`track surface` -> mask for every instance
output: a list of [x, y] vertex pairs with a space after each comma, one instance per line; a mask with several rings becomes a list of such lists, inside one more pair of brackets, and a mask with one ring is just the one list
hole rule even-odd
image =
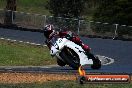
[[[114, 59], [116, 61], [113, 64], [101, 66], [103, 67], [99, 70], [93, 70], [89, 68], [87, 70], [86, 68], [87, 72], [102, 72], [119, 73], [132, 73], [132, 41], [124, 41], [118, 40], [104, 39], [92, 38], [94, 39], [83, 37], [82, 36], [82, 41], [87, 44], [92, 48], [92, 52], [95, 54], [109, 57]], [[8, 38], [28, 42], [32, 42], [42, 44], [44, 44], [44, 39], [45, 41], [43, 34], [38, 32], [34, 32], [22, 31], [16, 30], [4, 29], [0, 28], [0, 37]], [[50, 67], [45, 66], [41, 67], [26, 67], [22, 68], [20, 67], [16, 67], [11, 69], [8, 67], [0, 67], [0, 71], [29, 71], [45, 72], [47, 71], [52, 72], [75, 72], [77, 71], [73, 70], [69, 67], [64, 67], [52, 66]]]

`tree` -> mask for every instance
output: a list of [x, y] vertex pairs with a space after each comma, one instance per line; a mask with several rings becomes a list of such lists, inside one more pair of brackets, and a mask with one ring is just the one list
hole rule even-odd
[[[95, 21], [107, 22], [113, 24], [119, 24], [117, 33], [118, 35], [118, 37], [122, 38], [122, 36], [126, 34], [129, 35], [127, 34], [131, 35], [131, 33], [132, 33], [130, 28], [125, 26], [124, 27], [119, 25], [132, 25], [132, 1], [130, 0], [103, 0], [103, 2], [101, 4], [96, 10], [94, 14], [93, 19]], [[98, 26], [95, 25], [93, 28], [93, 29], [95, 32], [99, 32], [103, 31], [103, 33], [105, 32], [109, 32], [113, 30], [113, 29], [110, 28], [112, 27], [107, 28], [107, 29], [103, 27], [102, 26], [99, 30]]]
[[47, 9], [49, 9], [50, 13], [51, 13], [55, 16], [67, 17], [71, 17], [69, 18], [74, 17], [78, 17], [82, 15], [84, 7], [84, 4], [86, 0], [49, 0], [48, 4], [47, 5]]
[[6, 8], [5, 15], [4, 24], [8, 25], [12, 25], [12, 20], [14, 19], [15, 15], [13, 12], [14, 11], [16, 11], [16, 0], [6, 0], [7, 3]]
[[93, 19], [96, 21], [102, 21], [104, 22], [115, 23], [128, 25], [132, 25], [132, 0], [103, 0], [103, 2], [101, 4], [96, 10], [94, 14]]

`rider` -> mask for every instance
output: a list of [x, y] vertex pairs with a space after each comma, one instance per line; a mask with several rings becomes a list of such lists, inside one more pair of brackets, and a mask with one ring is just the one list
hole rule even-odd
[[65, 37], [70, 40], [79, 45], [87, 52], [91, 51], [90, 50], [89, 46], [83, 43], [82, 42], [80, 38], [78, 38], [80, 37], [76, 35], [70, 31], [61, 32], [57, 32], [53, 29], [55, 29], [53, 25], [49, 24], [45, 26], [43, 30], [44, 30], [44, 35], [47, 39], [45, 42], [49, 48], [50, 50], [51, 46], [49, 40], [50, 42], [50, 38], [51, 40], [54, 36], [58, 36], [62, 38]]

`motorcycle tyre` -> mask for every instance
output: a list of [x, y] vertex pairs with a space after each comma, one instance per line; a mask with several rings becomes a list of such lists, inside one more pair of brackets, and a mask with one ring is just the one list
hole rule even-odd
[[[71, 52], [75, 53], [76, 52], [71, 49], [66, 47], [61, 51], [61, 53], [60, 54], [62, 58], [63, 56], [63, 58], [69, 66], [76, 70], [78, 69], [80, 65], [80, 61], [78, 62], [79, 64], [76, 64], [73, 60], [72, 58], [74, 57], [67, 51], [68, 48]], [[79, 56], [76, 56], [79, 61], [80, 59], [79, 60]]]
[[65, 66], [67, 64], [62, 61], [63, 60], [58, 59], [57, 60], [57, 64], [60, 66]]

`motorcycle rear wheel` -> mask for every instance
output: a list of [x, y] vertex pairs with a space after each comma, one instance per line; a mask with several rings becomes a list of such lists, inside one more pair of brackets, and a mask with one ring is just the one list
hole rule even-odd
[[93, 60], [93, 65], [91, 65], [91, 68], [94, 69], [100, 69], [101, 67], [101, 62], [98, 57], [93, 55], [92, 53], [88, 52], [87, 54], [88, 58]]
[[95, 57], [94, 59], [93, 57], [93, 65], [91, 65], [91, 68], [97, 70], [95, 69], [100, 69], [101, 67], [101, 61], [97, 58], [99, 57]]

